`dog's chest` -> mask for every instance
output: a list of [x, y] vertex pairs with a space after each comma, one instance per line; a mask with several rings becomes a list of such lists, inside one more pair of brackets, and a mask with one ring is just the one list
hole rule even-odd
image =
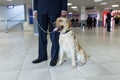
[[65, 51], [69, 51], [70, 47], [69, 49], [70, 46], [67, 40], [65, 39], [66, 40], [60, 39], [59, 43], [60, 41], [60, 48], [61, 48]]
[[65, 51], [71, 51], [69, 50], [74, 49], [74, 36], [71, 35], [73, 34], [64, 34], [66, 35], [62, 34], [64, 35], [60, 35], [59, 41], [60, 47], [61, 48]]

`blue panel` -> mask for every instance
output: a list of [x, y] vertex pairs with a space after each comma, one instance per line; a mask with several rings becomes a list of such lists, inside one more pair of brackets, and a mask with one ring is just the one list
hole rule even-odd
[[97, 14], [88, 14], [88, 17], [93, 17], [97, 18]]
[[29, 24], [33, 24], [33, 13], [32, 9], [29, 9]]

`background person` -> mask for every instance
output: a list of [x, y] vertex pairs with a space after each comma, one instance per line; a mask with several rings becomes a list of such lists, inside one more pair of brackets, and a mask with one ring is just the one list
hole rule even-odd
[[111, 9], [107, 14], [107, 31], [110, 32], [112, 31], [110, 31], [111, 25], [111, 18], [114, 16], [111, 15], [112, 11]]
[[88, 31], [90, 28], [92, 31], [92, 17], [88, 17], [87, 20]]
[[95, 17], [93, 17], [93, 23], [94, 29], [96, 26], [97, 21]]
[[115, 29], [118, 29], [119, 24], [120, 20], [119, 17], [116, 16], [114, 19], [115, 21]]

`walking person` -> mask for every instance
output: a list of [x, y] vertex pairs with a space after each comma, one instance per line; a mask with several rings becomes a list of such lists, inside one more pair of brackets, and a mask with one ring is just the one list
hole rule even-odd
[[97, 21], [95, 17], [93, 19], [93, 23], [94, 29], [96, 26]]
[[111, 9], [107, 14], [107, 31], [110, 32], [112, 31], [110, 31], [111, 25], [111, 18], [114, 16], [111, 15], [112, 11]]
[[88, 17], [87, 20], [88, 31], [90, 28], [92, 31], [92, 17]]
[[[51, 0], [53, 1], [49, 0], [33, 0], [34, 6], [34, 10], [33, 14], [36, 18], [37, 17], [38, 22], [43, 29], [47, 32], [48, 28], [50, 32], [53, 31], [54, 28], [53, 23], [57, 18], [61, 16], [65, 17], [67, 14], [67, 0]], [[38, 26], [39, 39], [38, 58], [35, 60], [31, 62], [34, 63], [39, 63], [47, 60], [48, 59], [47, 56], [47, 33], [43, 32]], [[52, 43], [51, 52], [51, 57], [50, 66], [55, 66], [57, 62], [58, 58], [59, 46], [59, 33], [57, 32], [53, 32], [55, 33], [50, 33], [50, 38]]]
[[115, 22], [115, 29], [118, 29], [120, 20], [119, 17], [116, 17], [114, 18]]
[[106, 17], [105, 24], [104, 28], [106, 28], [108, 24], [106, 23], [108, 23], [108, 19]]

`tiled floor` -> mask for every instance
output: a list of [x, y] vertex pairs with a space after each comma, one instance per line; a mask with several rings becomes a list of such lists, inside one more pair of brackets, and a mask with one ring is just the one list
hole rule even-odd
[[90, 56], [87, 63], [83, 66], [81, 66], [78, 64], [77, 68], [74, 69], [70, 67], [71, 62], [69, 60], [62, 65], [60, 66], [51, 67], [49, 66], [50, 58], [50, 49], [51, 43], [48, 35], [48, 47], [48, 52], [49, 60], [38, 64], [31, 64], [32, 60], [36, 59], [38, 54], [37, 55], [38, 49], [38, 37], [34, 35], [33, 31], [28, 31], [22, 32], [24, 31], [12, 32], [12, 31], [8, 33], [0, 32], [0, 80], [120, 80], [120, 29], [116, 30], [114, 30], [111, 32], [106, 32], [106, 29], [104, 28], [98, 28], [91, 30], [86, 30], [88, 29], [83, 30], [79, 28], [75, 28], [73, 29], [82, 47], [83, 47], [87, 54], [91, 55]]

